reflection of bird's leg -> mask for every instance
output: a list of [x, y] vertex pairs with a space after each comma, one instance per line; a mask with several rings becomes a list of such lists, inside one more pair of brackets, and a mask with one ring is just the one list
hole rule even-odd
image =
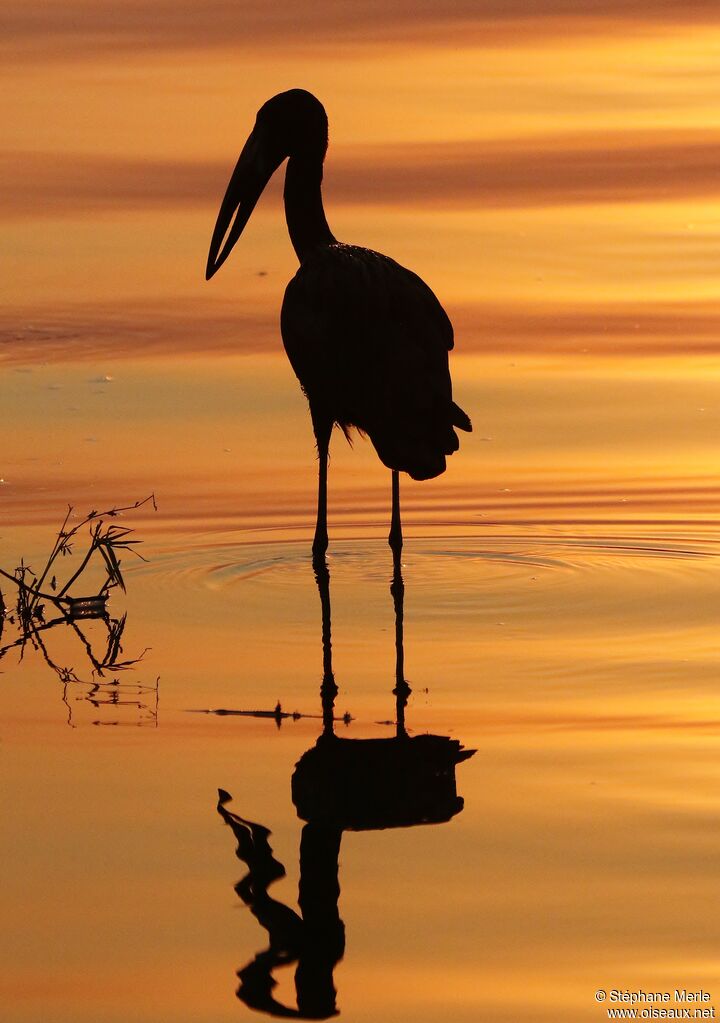
[[313, 415], [313, 424], [317, 443], [319, 464], [318, 483], [318, 502], [316, 527], [312, 550], [314, 563], [323, 558], [328, 546], [327, 519], [327, 481], [328, 455], [332, 423]]
[[342, 829], [330, 823], [311, 822], [304, 825], [300, 847], [300, 873], [298, 901], [302, 914], [304, 929], [304, 940], [295, 976], [299, 1016], [310, 1019], [325, 1019], [337, 1014], [336, 995], [333, 978], [334, 967], [343, 956], [345, 944], [345, 932], [338, 908], [339, 894], [338, 868]]
[[396, 675], [396, 684], [393, 692], [396, 697], [396, 719], [398, 736], [406, 735], [405, 724], [405, 710], [411, 690], [404, 676], [404, 582], [402, 574], [401, 555], [401, 547], [393, 548], [393, 576], [390, 589], [394, 604], [395, 614]]
[[388, 540], [390, 546], [394, 553], [400, 551], [403, 545], [402, 530], [400, 512], [399, 489], [399, 472], [396, 470], [392, 470], [392, 501], [391, 524]]
[[329, 571], [325, 557], [320, 558], [314, 557], [314, 565], [316, 580], [320, 597], [322, 618], [323, 678], [321, 688], [321, 695], [323, 718], [324, 734], [329, 735], [333, 734], [334, 708], [334, 703], [338, 690], [335, 682], [332, 663], [331, 628], [331, 606], [330, 602]]

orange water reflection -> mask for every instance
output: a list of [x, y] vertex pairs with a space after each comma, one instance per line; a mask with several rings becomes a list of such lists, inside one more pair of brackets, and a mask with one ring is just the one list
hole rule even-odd
[[[479, 753], [462, 768], [463, 813], [442, 827], [345, 835], [342, 848], [340, 908], [349, 943], [336, 972], [339, 1006], [349, 1022], [585, 1023], [605, 1018], [596, 988], [707, 989], [720, 1002], [717, 845], [719, 789], [717, 446], [720, 435], [717, 158], [718, 14], [714, 4], [542, 3], [316, 4], [300, 15], [293, 4], [196, 5], [150, 0], [129, 4], [28, 2], [8, 16], [0, 73], [6, 109], [0, 200], [7, 264], [0, 287], [3, 447], [0, 457], [0, 566], [40, 562], [69, 501], [81, 512], [156, 494], [160, 511], [133, 518], [151, 562], [127, 567], [128, 595], [113, 594], [113, 609], [128, 612], [124, 654], [145, 658], [119, 680], [142, 698], [101, 702], [84, 651], [70, 631], [53, 633], [51, 654], [85, 681], [63, 686], [36, 649], [0, 661], [3, 777], [3, 1017], [10, 1023], [177, 1023], [239, 1019], [235, 971], [258, 947], [258, 922], [234, 908], [238, 864], [215, 810], [217, 787], [232, 791], [239, 812], [266, 825], [287, 872], [276, 897], [295, 903], [299, 828], [288, 781], [299, 756], [317, 740], [318, 721], [208, 715], [212, 708], [319, 712], [320, 609], [308, 551], [314, 519], [316, 461], [306, 404], [280, 350], [277, 318], [284, 285], [295, 270], [274, 181], [225, 273], [207, 286], [202, 270], [219, 197], [259, 104], [278, 90], [304, 85], [324, 100], [332, 123], [326, 182], [329, 219], [339, 238], [380, 248], [423, 275], [453, 315], [458, 342], [452, 365], [457, 398], [476, 424], [441, 480], [404, 484], [407, 669], [412, 732], [454, 736]], [[392, 713], [393, 625], [388, 547], [389, 481], [368, 443], [334, 437], [330, 475], [330, 520], [337, 710], [353, 715], [347, 738], [386, 738]], [[278, 994], [292, 998], [292, 971], [280, 972]]]
[[[312, 523], [315, 495], [314, 443], [304, 398], [284, 357], [248, 357], [173, 363], [157, 358], [134, 362], [103, 357], [76, 364], [26, 366], [9, 372], [5, 394], [5, 415], [24, 424], [4, 456], [0, 494], [6, 528], [31, 521], [52, 522], [66, 501], [79, 507], [129, 502], [154, 490], [163, 528], [268, 530], [301, 537]], [[417, 530], [438, 524], [463, 533], [497, 523], [647, 525], [711, 524], [717, 499], [716, 450], [720, 427], [717, 361], [623, 361], [455, 357], [455, 395], [474, 412], [475, 432], [463, 440], [461, 455], [451, 458], [446, 476], [428, 483], [403, 482], [406, 525]], [[352, 536], [370, 529], [382, 536], [390, 483], [369, 442], [358, 437], [351, 448], [339, 433], [333, 438], [330, 496], [334, 536]]]

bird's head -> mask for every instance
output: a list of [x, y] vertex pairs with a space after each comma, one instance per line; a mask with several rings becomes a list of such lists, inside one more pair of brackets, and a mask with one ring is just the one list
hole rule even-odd
[[274, 172], [287, 157], [323, 162], [328, 143], [328, 121], [323, 105], [310, 93], [299, 88], [275, 95], [259, 109], [254, 127], [244, 146], [232, 175], [222, 202], [211, 241], [206, 270], [206, 279], [210, 279], [225, 261], [244, 228], [265, 186]]

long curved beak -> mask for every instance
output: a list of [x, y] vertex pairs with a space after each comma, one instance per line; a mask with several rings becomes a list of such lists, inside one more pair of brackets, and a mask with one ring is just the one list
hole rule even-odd
[[269, 158], [254, 130], [244, 146], [230, 180], [219, 211], [210, 246], [206, 270], [206, 280], [210, 279], [224, 263], [242, 232], [263, 190], [282, 159], [276, 162]]

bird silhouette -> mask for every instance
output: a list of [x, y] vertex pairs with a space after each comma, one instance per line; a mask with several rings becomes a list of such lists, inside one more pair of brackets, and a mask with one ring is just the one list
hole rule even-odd
[[328, 118], [320, 101], [306, 90], [294, 89], [274, 96], [262, 106], [228, 185], [213, 232], [206, 271], [208, 281], [224, 263], [243, 230], [268, 180], [287, 157], [284, 196], [286, 222], [300, 266], [286, 290], [281, 313], [282, 342], [308, 401], [319, 455], [318, 511], [312, 554], [317, 561], [327, 551], [327, 464], [331, 433], [336, 423], [347, 436], [352, 426], [370, 438], [381, 461], [392, 471], [392, 512], [389, 542], [394, 551], [402, 547], [398, 473], [405, 472], [415, 480], [431, 479], [446, 471], [446, 458], [460, 447], [455, 428], [471, 431], [470, 417], [453, 401], [447, 353], [453, 348], [453, 326], [437, 298], [420, 277], [388, 257], [370, 249], [338, 242], [327, 225], [321, 191], [324, 160], [328, 145]]

